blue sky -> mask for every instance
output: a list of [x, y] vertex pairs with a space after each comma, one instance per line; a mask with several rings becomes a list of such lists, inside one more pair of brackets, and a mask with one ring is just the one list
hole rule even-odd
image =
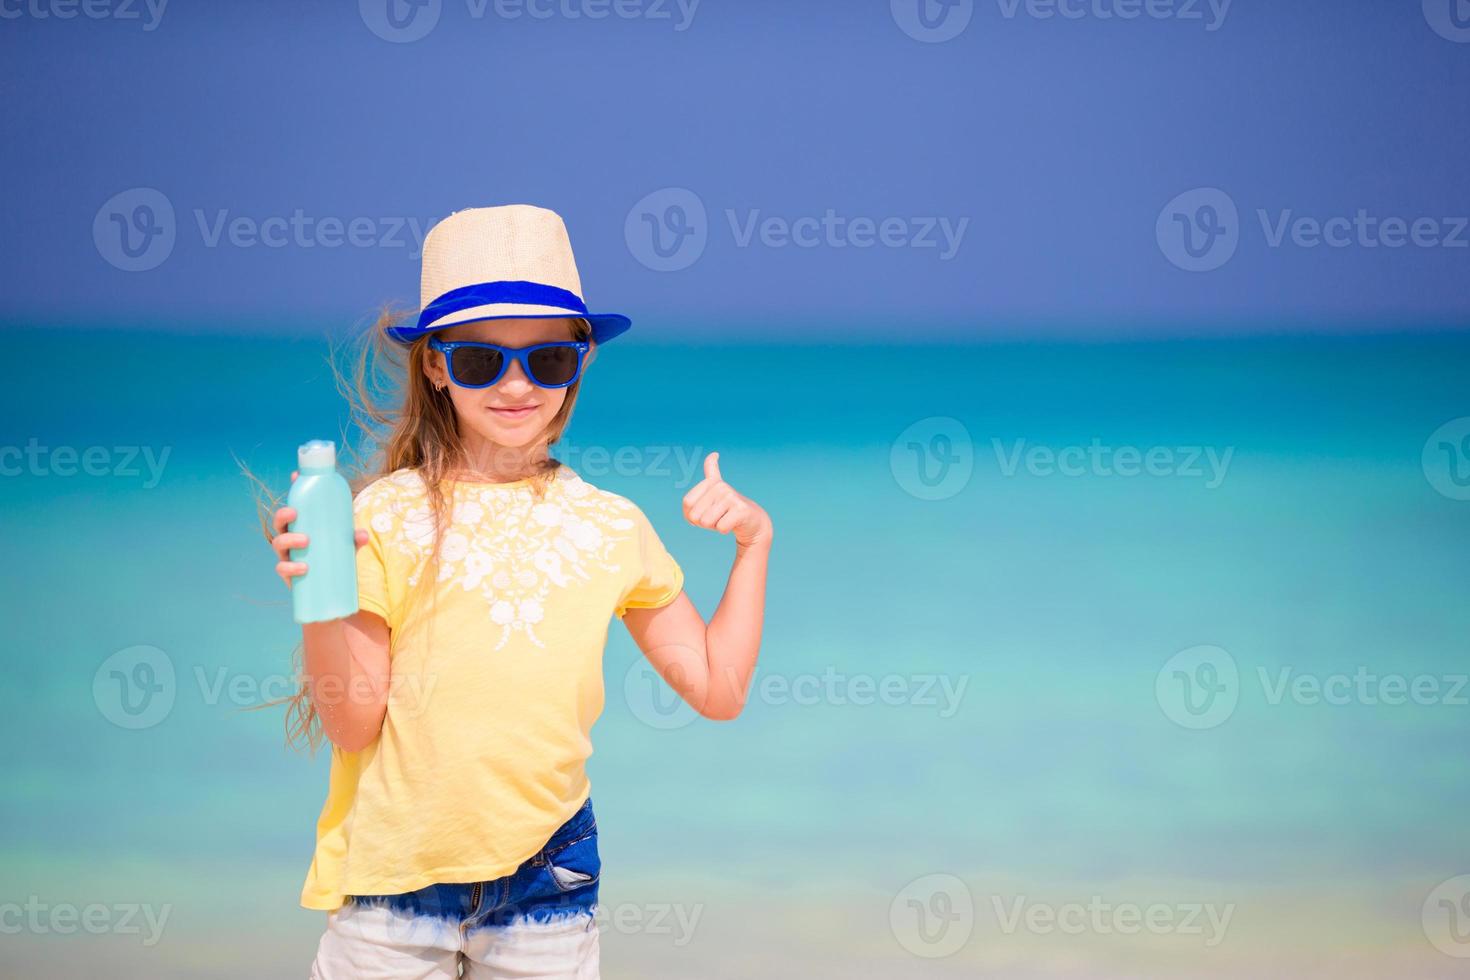
[[0, 316], [9, 321], [183, 322], [196, 329], [269, 330], [359, 316], [383, 300], [417, 301], [417, 240], [432, 221], [463, 207], [519, 202], [547, 205], [567, 218], [591, 306], [630, 314], [652, 334], [694, 329], [778, 336], [795, 325], [900, 335], [998, 332], [1015, 324], [1109, 333], [1138, 327], [1177, 332], [1463, 325], [1470, 310], [1470, 126], [1470, 4], [1307, 0], [973, 0], [942, 8], [936, 0], [783, 3], [713, 0], [390, 0], [325, 3], [103, 2], [71, 17], [64, 0], [4, 0], [0, 22], [7, 206], [0, 210]]

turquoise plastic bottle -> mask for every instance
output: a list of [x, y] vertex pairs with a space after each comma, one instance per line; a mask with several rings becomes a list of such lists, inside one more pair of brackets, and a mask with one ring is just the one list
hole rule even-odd
[[293, 579], [291, 588], [294, 616], [296, 623], [308, 623], [343, 618], [359, 611], [352, 496], [349, 484], [336, 470], [335, 444], [331, 441], [311, 440], [298, 448], [298, 475], [289, 492], [287, 503], [297, 511], [297, 518], [289, 524], [289, 530], [308, 534], [308, 547], [290, 550], [291, 561], [305, 561], [308, 566], [304, 574]]

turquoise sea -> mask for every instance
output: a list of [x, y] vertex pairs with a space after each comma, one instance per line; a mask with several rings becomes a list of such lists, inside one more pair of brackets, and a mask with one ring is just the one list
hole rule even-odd
[[[723, 476], [770, 511], [777, 525], [765, 641], [751, 704], [734, 723], [689, 718], [650, 677], [621, 625], [612, 624], [606, 656], [607, 699], [590, 768], [601, 830], [606, 977], [1416, 977], [1463, 977], [1470, 949], [1470, 686], [1470, 336], [1428, 333], [1165, 341], [664, 346], [629, 337], [599, 352], [571, 427], [564, 458], [588, 480], [635, 499], [687, 571], [687, 591], [708, 617], [722, 593], [732, 542], [684, 524], [679, 505], [706, 452], [720, 450]], [[298, 442], [337, 435], [346, 420], [320, 331], [266, 338], [166, 331], [10, 326], [3, 378], [0, 494], [10, 568], [5, 596], [0, 962], [5, 976], [253, 978], [304, 975], [325, 917], [298, 907], [329, 762], [285, 749], [280, 712], [241, 710], [286, 690], [296, 629], [237, 457], [285, 491]]]

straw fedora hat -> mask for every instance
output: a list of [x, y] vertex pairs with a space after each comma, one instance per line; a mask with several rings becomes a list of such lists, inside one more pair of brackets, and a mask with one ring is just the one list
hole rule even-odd
[[588, 313], [566, 226], [560, 216], [549, 209], [519, 204], [457, 211], [435, 224], [424, 239], [421, 282], [421, 311], [416, 323], [385, 328], [388, 337], [406, 345], [422, 335], [458, 324], [487, 319], [581, 317], [590, 322], [595, 343], [604, 343], [631, 328], [630, 318], [616, 313]]

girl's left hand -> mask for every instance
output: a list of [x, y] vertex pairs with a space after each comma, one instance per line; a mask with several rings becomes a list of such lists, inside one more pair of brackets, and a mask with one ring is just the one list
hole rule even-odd
[[769, 543], [774, 532], [770, 517], [758, 504], [739, 493], [721, 477], [718, 464], [718, 452], [708, 454], [704, 462], [705, 478], [693, 487], [683, 498], [684, 514], [691, 524], [725, 533], [734, 532], [738, 548], [747, 548], [757, 544]]

